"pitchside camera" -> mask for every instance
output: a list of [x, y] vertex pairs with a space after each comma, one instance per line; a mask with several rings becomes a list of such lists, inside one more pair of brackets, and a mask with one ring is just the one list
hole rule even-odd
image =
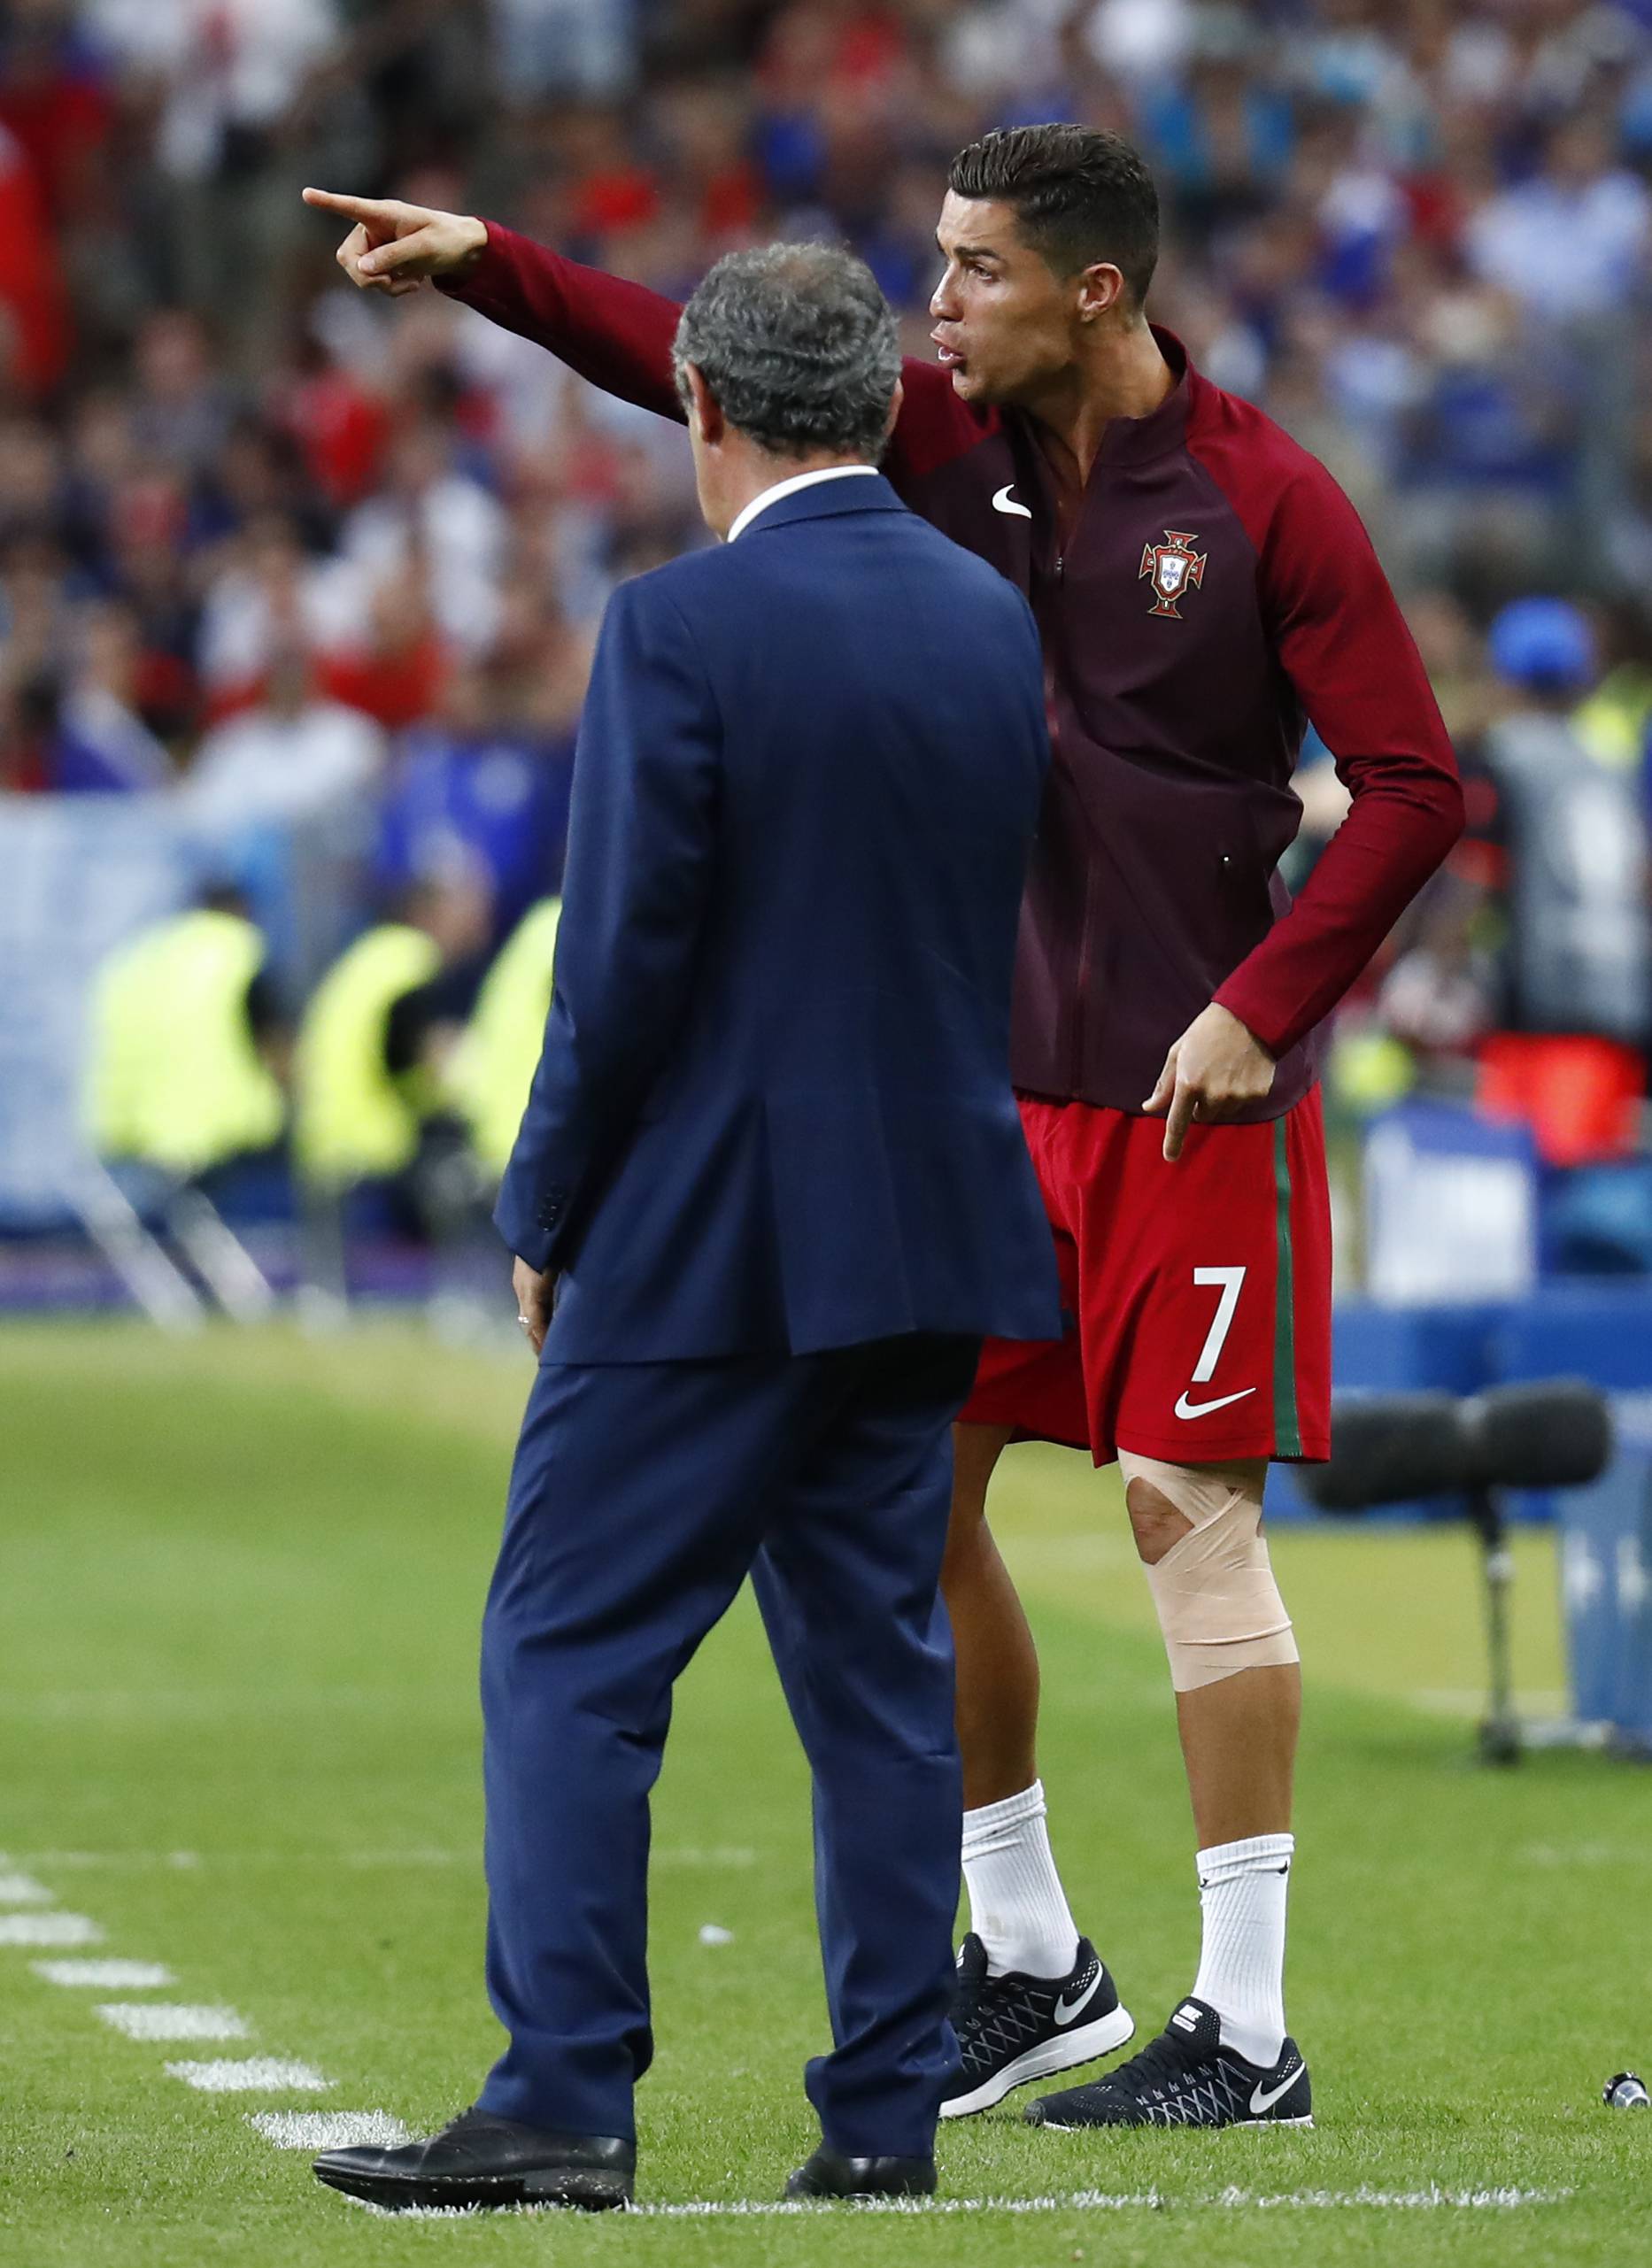
[[1507, 1539], [1506, 1490], [1579, 1486], [1595, 1480], [1610, 1462], [1613, 1445], [1610, 1408], [1603, 1394], [1585, 1380], [1562, 1379], [1495, 1389], [1468, 1400], [1434, 1392], [1338, 1400], [1333, 1408], [1332, 1458], [1324, 1466], [1303, 1468], [1299, 1479], [1304, 1495], [1324, 1510], [1345, 1515], [1429, 1496], [1457, 1499], [1482, 1543], [1490, 1671], [1490, 1704], [1480, 1733], [1481, 1753], [1487, 1762], [1511, 1763], [1522, 1753], [1521, 1728], [1513, 1709], [1509, 1647], [1509, 1608], [1514, 1566]]

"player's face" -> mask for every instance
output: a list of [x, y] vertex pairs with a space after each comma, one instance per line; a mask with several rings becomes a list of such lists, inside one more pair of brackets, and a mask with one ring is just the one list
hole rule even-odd
[[1008, 404], [1036, 395], [1073, 363], [1083, 279], [1061, 280], [1038, 251], [1022, 239], [1013, 206], [994, 200], [969, 200], [947, 193], [936, 235], [946, 268], [930, 305], [936, 323], [932, 336], [958, 397], [969, 402]]

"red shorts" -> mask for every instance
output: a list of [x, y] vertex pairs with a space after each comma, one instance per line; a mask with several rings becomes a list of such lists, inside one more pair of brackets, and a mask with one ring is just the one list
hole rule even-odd
[[1162, 1160], [1163, 1122], [1082, 1104], [1021, 1099], [1023, 1123], [1054, 1235], [1068, 1329], [1059, 1342], [987, 1341], [961, 1422], [1013, 1428], [1015, 1435], [1089, 1447], [1098, 1465], [1112, 1461], [1119, 1448], [1175, 1464], [1328, 1457], [1330, 1428], [1331, 1238], [1322, 1107], [1316, 1087], [1280, 1120], [1259, 1124], [1192, 1126], [1177, 1163]]

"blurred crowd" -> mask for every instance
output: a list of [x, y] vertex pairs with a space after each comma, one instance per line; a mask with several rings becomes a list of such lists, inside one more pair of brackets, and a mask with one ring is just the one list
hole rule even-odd
[[[681, 436], [594, 393], [537, 350], [428, 290], [393, 307], [351, 290], [331, 261], [336, 231], [298, 202], [305, 181], [496, 214], [581, 258], [681, 295], [721, 251], [768, 235], [829, 232], [861, 250], [926, 354], [934, 225], [947, 157], [985, 126], [1071, 116], [1124, 132], [1148, 155], [1164, 197], [1167, 243], [1154, 307], [1213, 378], [1261, 402], [1332, 467], [1369, 520], [1419, 636], [1475, 793], [1474, 839], [1369, 984], [1365, 1023], [1427, 1064], [1465, 1061], [1496, 1028], [1582, 1030], [1641, 1054], [1652, 1017], [1646, 906], [1646, 734], [1652, 710], [1652, 12], [1608, 0], [13, 0], [0, 8], [0, 791], [167, 797], [210, 878], [251, 891], [291, 996], [384, 904], [432, 886], [479, 898], [492, 945], [558, 881], [575, 730], [595, 623], [613, 582], [700, 539]], [[269, 844], [323, 843], [332, 895], [319, 927]], [[1306, 862], [1340, 809], [1324, 762], [1305, 771]]]

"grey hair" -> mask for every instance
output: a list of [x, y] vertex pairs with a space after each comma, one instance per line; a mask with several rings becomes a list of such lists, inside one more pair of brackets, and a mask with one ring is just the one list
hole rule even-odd
[[882, 455], [901, 359], [895, 319], [870, 269], [848, 251], [821, 243], [794, 243], [731, 253], [722, 258], [699, 284], [683, 312], [674, 343], [674, 367], [679, 397], [688, 406], [688, 366], [696, 366], [730, 424], [771, 452], [784, 457], [826, 451], [876, 460]]

